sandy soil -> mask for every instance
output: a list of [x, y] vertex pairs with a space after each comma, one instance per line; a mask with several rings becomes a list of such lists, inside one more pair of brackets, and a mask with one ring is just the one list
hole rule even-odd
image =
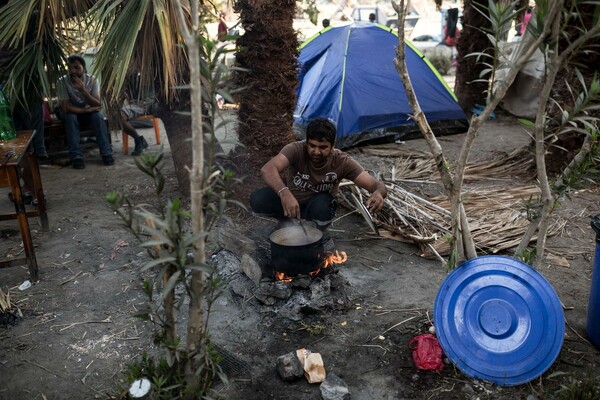
[[[283, 317], [278, 303], [267, 307], [251, 295], [244, 297], [231, 286], [218, 300], [210, 322], [213, 339], [234, 368], [229, 384], [215, 386], [226, 399], [320, 399], [319, 386], [302, 379], [291, 383], [280, 380], [274, 367], [277, 357], [302, 347], [321, 354], [327, 371], [337, 374], [348, 386], [353, 399], [495, 399], [551, 398], [567, 377], [556, 372], [572, 373], [582, 378], [591, 373], [597, 380], [600, 351], [587, 342], [585, 332], [594, 243], [588, 217], [598, 213], [599, 185], [593, 185], [573, 193], [571, 201], [564, 201], [557, 212], [570, 221], [562, 235], [549, 239], [547, 250], [569, 262], [564, 267], [547, 262], [540, 271], [554, 287], [563, 305], [567, 325], [565, 340], [559, 357], [541, 378], [518, 387], [505, 388], [470, 378], [451, 365], [439, 373], [417, 371], [412, 361], [408, 341], [430, 328], [435, 297], [448, 272], [437, 261], [420, 258], [415, 246], [372, 237], [364, 221], [353, 213], [337, 220], [331, 229], [336, 248], [347, 252], [349, 260], [336, 271], [348, 284], [343, 287], [345, 300], [334, 307], [325, 306], [297, 322]], [[17, 288], [28, 276], [25, 266], [0, 270], [0, 288], [9, 294], [24, 316], [0, 328], [0, 399], [81, 399], [117, 397], [127, 378], [127, 365], [152, 348], [152, 327], [133, 316], [147, 303], [141, 288], [140, 267], [148, 258], [109, 207], [103, 196], [116, 187], [131, 193], [134, 201], [147, 202], [151, 197], [149, 180], [134, 167], [131, 157], [122, 155], [119, 142], [115, 142], [116, 165], [104, 168], [95, 152], [87, 155], [87, 167], [84, 171], [55, 167], [42, 169], [50, 219], [51, 232], [41, 232], [37, 223], [32, 219], [37, 258], [40, 266], [40, 282], [23, 292]], [[501, 117], [485, 125], [471, 159], [485, 159], [501, 151], [508, 152], [527, 143], [527, 134], [511, 118]], [[268, 248], [267, 235], [275, 225], [269, 221], [234, 212], [235, 230], [256, 242], [253, 255], [261, 263]], [[16, 224], [2, 221], [0, 255], [6, 257], [21, 252]], [[214, 260], [232, 281], [246, 279], [237, 271], [240, 255], [215, 248]], [[453, 155], [459, 150], [462, 134], [440, 138], [443, 148]], [[171, 164], [167, 165], [167, 193], [177, 193]], [[373, 168], [386, 161], [374, 160], [353, 151], [357, 159]], [[426, 151], [424, 140], [412, 140], [398, 145]], [[5, 189], [0, 190], [0, 208], [9, 207]]]

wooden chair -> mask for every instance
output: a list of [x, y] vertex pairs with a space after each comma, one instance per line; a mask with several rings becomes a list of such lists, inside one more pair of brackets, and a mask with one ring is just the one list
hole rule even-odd
[[[140, 127], [135, 125], [136, 122], [141, 122], [146, 121], [151, 119], [154, 130], [155, 136], [156, 144], [161, 144], [160, 135], [160, 129], [159, 125], [158, 118], [151, 114], [147, 114], [138, 117], [131, 121], [132, 125], [137, 128]], [[122, 135], [123, 151], [126, 156], [128, 153], [129, 135], [122, 129]]]

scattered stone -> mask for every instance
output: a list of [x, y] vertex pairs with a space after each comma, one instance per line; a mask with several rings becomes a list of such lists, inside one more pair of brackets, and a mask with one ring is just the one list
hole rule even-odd
[[258, 300], [265, 305], [273, 306], [276, 302], [277, 304], [277, 299], [274, 297], [263, 294], [265, 293], [260, 293], [257, 288], [254, 294], [257, 300]]
[[334, 299], [330, 297], [322, 297], [315, 300], [310, 300], [308, 305], [303, 310], [305, 314], [317, 313], [327, 309], [334, 309]]
[[326, 279], [320, 279], [313, 281], [313, 283], [310, 287], [311, 294], [310, 297], [310, 304], [314, 309], [319, 310], [323, 308], [333, 307], [334, 301], [331, 295], [331, 290], [330, 283], [329, 279], [325, 278]]
[[331, 292], [331, 285], [329, 279], [316, 279], [310, 287], [311, 294], [310, 298], [312, 302], [329, 296]]
[[534, 394], [529, 394], [526, 399], [527, 400], [539, 400], [538, 396]]
[[245, 299], [250, 298], [254, 295], [254, 285], [249, 279], [241, 275], [239, 275], [230, 280], [228, 287], [232, 292], [241, 297]]
[[304, 376], [304, 369], [302, 364], [298, 358], [295, 352], [291, 352], [277, 358], [276, 363], [277, 370], [281, 378], [285, 381], [289, 381], [296, 380]]
[[346, 287], [350, 285], [347, 279], [341, 274], [337, 273], [333, 273], [328, 276], [329, 277], [330, 285], [332, 290], [342, 290]]
[[347, 400], [351, 398], [351, 396], [348, 387], [343, 380], [333, 373], [328, 373], [326, 379], [320, 386], [321, 395], [324, 400]]
[[278, 312], [280, 316], [289, 319], [293, 321], [300, 321], [303, 317], [303, 309], [308, 306], [308, 301], [305, 296], [301, 293], [295, 293], [284, 306], [281, 307]]
[[327, 301], [322, 299], [320, 302], [323, 303], [322, 305], [317, 302], [315, 302], [308, 300], [307, 304], [305, 305], [301, 308], [301, 312], [305, 315], [309, 315], [322, 313], [323, 311], [322, 307], [325, 308], [331, 304], [327, 304]]
[[261, 268], [255, 260], [248, 254], [243, 254], [241, 262], [241, 269], [256, 286], [259, 286], [261, 281], [262, 276], [262, 272]]
[[290, 282], [289, 286], [292, 288], [297, 289], [305, 289], [309, 287], [312, 281], [312, 278], [308, 276], [304, 276], [302, 277], [295, 278]]
[[217, 241], [220, 246], [234, 254], [250, 254], [255, 251], [257, 247], [256, 242], [241, 234], [239, 230], [232, 229], [228, 226], [224, 225], [217, 229]]
[[268, 296], [283, 300], [287, 299], [292, 295], [292, 291], [290, 287], [284, 282], [262, 282], [256, 290], [255, 295], [256, 293], [257, 299], [259, 295], [264, 296]]

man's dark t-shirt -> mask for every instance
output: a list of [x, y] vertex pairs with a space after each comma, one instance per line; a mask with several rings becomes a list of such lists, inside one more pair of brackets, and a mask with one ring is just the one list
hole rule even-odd
[[363, 171], [362, 166], [347, 154], [338, 149], [333, 149], [325, 165], [316, 169], [309, 160], [306, 141], [289, 143], [280, 151], [289, 161], [290, 165], [288, 169], [287, 184], [291, 192], [300, 204], [306, 203], [315, 193], [324, 192], [328, 192], [334, 194], [338, 191], [339, 183], [344, 179], [355, 180]]

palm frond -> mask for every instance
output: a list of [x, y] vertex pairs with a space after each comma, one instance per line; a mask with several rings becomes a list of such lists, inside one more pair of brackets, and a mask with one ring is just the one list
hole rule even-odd
[[99, 1], [92, 10], [94, 20], [98, 22], [98, 36], [105, 32], [96, 61], [96, 72], [102, 76], [102, 85], [109, 98], [114, 101], [118, 100], [127, 75], [131, 73], [140, 73], [140, 84], [142, 88], [156, 87], [163, 98], [169, 101], [175, 97], [177, 83], [187, 68], [187, 58], [178, 31], [178, 23], [172, 3], [164, 0], [124, 1]]
[[6, 77], [6, 90], [13, 103], [18, 102], [25, 104], [34, 96], [52, 97], [52, 89], [53, 83], [64, 71], [64, 61], [67, 55], [72, 48], [72, 41], [67, 32], [69, 21], [76, 20], [87, 11], [92, 4], [92, 0], [72, 0], [67, 2], [55, 0], [24, 0], [20, 1], [12, 1], [0, 9], [0, 47], [5, 51], [11, 51], [13, 57], [8, 67], [9, 71]]

